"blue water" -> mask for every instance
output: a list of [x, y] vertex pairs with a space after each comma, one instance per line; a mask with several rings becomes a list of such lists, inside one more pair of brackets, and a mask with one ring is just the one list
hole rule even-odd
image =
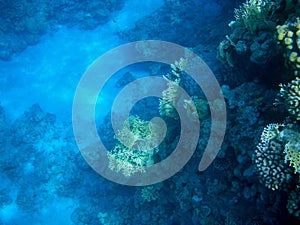
[[11, 118], [15, 119], [19, 116], [34, 103], [39, 103], [45, 111], [55, 114], [59, 119], [66, 120], [71, 119], [71, 111], [73, 98], [78, 82], [85, 71], [91, 63], [107, 51], [127, 42], [120, 39], [116, 32], [132, 28], [136, 20], [150, 13], [162, 5], [162, 1], [158, 0], [152, 1], [145, 1], [141, 5], [137, 1], [126, 1], [124, 8], [113, 18], [108, 23], [93, 30], [87, 30], [83, 31], [75, 28], [68, 28], [61, 26], [57, 32], [43, 36], [41, 41], [37, 45], [31, 46], [8, 62], [0, 61], [1, 87], [0, 100]]
[[[265, 225], [298, 224], [299, 214], [291, 212], [290, 193], [296, 192], [295, 202], [299, 204], [299, 174], [293, 173], [289, 182], [281, 190], [271, 191], [259, 175], [254, 158], [259, 141], [266, 124], [279, 122], [283, 124], [293, 120], [283, 107], [274, 108], [273, 103], [279, 91], [278, 84], [288, 82], [294, 74], [287, 67], [291, 62], [286, 63], [288, 52], [277, 43], [275, 28], [265, 28], [257, 34], [253, 34], [234, 25], [230, 29], [228, 25], [234, 19], [234, 10], [240, 8], [244, 0], [221, 1], [187, 0], [133, 0], [79, 1], [75, 0], [53, 1], [22, 0], [0, 1], [0, 43], [0, 225], [127, 225], [131, 224], [144, 225], [164, 224], [171, 225], [213, 225], [226, 224]], [[182, 70], [164, 63], [150, 62], [139, 63], [122, 68], [110, 77], [94, 102], [89, 89], [84, 89], [84, 104], [78, 113], [72, 111], [75, 104], [74, 97], [85, 72], [94, 67], [97, 59], [109, 51], [122, 45], [145, 39], [167, 41], [187, 48], [204, 60], [199, 74], [193, 75], [206, 77], [212, 72], [219, 89], [210, 88], [210, 81], [204, 79], [206, 87], [225, 97], [224, 105], [216, 99], [208, 104], [205, 94], [198, 84]], [[153, 76], [165, 81], [152, 88], [160, 90], [165, 98], [175, 99], [178, 109], [185, 109], [190, 117], [184, 122], [176, 117], [180, 114], [169, 109], [169, 104], [154, 96], [142, 99], [131, 109], [130, 114], [135, 123], [128, 126], [137, 133], [130, 136], [122, 119], [123, 130], [113, 131], [111, 117], [120, 115], [130, 101], [126, 97], [115, 110], [111, 110], [117, 96], [129, 82]], [[199, 171], [199, 163], [210, 138], [216, 143], [222, 134], [214, 131], [210, 136], [213, 122], [219, 125], [225, 123], [227, 127], [223, 143], [216, 157], [209, 155], [212, 162], [205, 171]], [[134, 170], [130, 165], [152, 166], [173, 157], [177, 158], [160, 171], [156, 171], [141, 181], [143, 172], [139, 171], [140, 177], [131, 184], [131, 177], [125, 174]], [[179, 165], [184, 155], [173, 156], [173, 151], [183, 138], [184, 154], [193, 154], [188, 162], [168, 178], [145, 187], [140, 184], [162, 177]], [[100, 136], [104, 146], [117, 160], [108, 165], [101, 154], [85, 151], [100, 147], [98, 140], [93, 139], [96, 134]], [[294, 10], [282, 11], [286, 4], [297, 4], [292, 1], [280, 1], [280, 8], [273, 14], [281, 18], [275, 21], [282, 24], [285, 19], [300, 17], [299, 11], [287, 17]], [[176, 96], [178, 89], [162, 77], [177, 81], [194, 100], [196, 112], [181, 95]], [[140, 149], [144, 143], [141, 137], [154, 142], [155, 148]], [[162, 117], [165, 123], [154, 124], [148, 121], [154, 117]], [[103, 176], [108, 170], [116, 179], [123, 178], [122, 183]], [[299, 121], [294, 120], [293, 127], [295, 135], [300, 133]], [[200, 114], [200, 133], [192, 121]], [[149, 83], [136, 86], [145, 94]], [[95, 114], [91, 121], [89, 112], [95, 102]], [[155, 143], [163, 133], [167, 129], [163, 142]], [[229, 44], [220, 50], [219, 45], [224, 39]], [[86, 122], [91, 127], [78, 126], [78, 121]], [[118, 58], [107, 66], [121, 64]], [[191, 57], [190, 52], [185, 48], [185, 58]], [[190, 122], [185, 132], [181, 132], [186, 122]], [[91, 165], [94, 159], [104, 163]], [[215, 110], [223, 110], [215, 115], [218, 119], [213, 118]], [[47, 29], [43, 26], [44, 20], [48, 20]], [[165, 54], [169, 48], [155, 54]], [[186, 147], [195, 142], [193, 149]], [[86, 143], [85, 136], [92, 138]], [[89, 88], [97, 84], [92, 81]], [[147, 49], [139, 45], [141, 51]], [[154, 53], [143, 51], [145, 55]], [[227, 119], [221, 118], [226, 113]]]
[[[56, 31], [43, 36], [38, 44], [28, 47], [22, 52], [16, 55], [9, 61], [0, 61], [0, 92], [1, 106], [5, 108], [6, 117], [10, 120], [14, 120], [22, 116], [24, 112], [29, 109], [31, 105], [38, 103], [44, 111], [55, 115], [59, 124], [65, 122], [70, 123], [72, 119], [72, 105], [75, 91], [81, 77], [91, 63], [107, 51], [120, 45], [127, 42], [116, 35], [119, 31], [132, 28], [136, 20], [150, 13], [162, 5], [162, 0], [151, 0], [143, 1], [143, 4], [135, 0], [128, 0], [125, 4], [122, 10], [117, 12], [114, 17], [107, 23], [92, 30], [80, 30], [76, 28], [68, 28], [62, 25]], [[0, 211], [0, 224], [47, 224], [51, 225], [68, 224], [74, 224], [71, 220], [71, 214], [80, 204], [76, 198], [59, 197], [54, 194], [51, 196], [51, 184], [45, 184], [46, 188], [49, 192], [50, 199], [41, 199], [43, 205], [38, 212], [24, 211], [15, 203], [18, 192], [22, 191], [18, 185], [12, 184], [8, 176], [1, 174], [0, 190], [9, 190], [8, 196], [15, 201], [7, 205], [1, 206]], [[110, 94], [117, 92], [118, 88], [111, 82], [110, 86], [106, 87], [101, 96], [104, 101], [99, 98], [99, 103], [103, 108], [108, 108], [111, 103], [112, 98]], [[40, 143], [41, 147], [35, 148], [47, 152], [51, 155], [51, 152], [60, 150], [61, 146], [67, 145], [64, 140], [51, 140], [47, 143]], [[23, 166], [24, 174], [31, 174], [35, 169], [32, 164], [30, 162], [20, 165]], [[97, 115], [98, 119], [102, 120], [110, 110], [99, 110]], [[36, 192], [35, 181], [28, 177], [26, 183], [33, 183], [25, 189], [32, 189]], [[23, 151], [19, 149], [16, 153], [21, 157]], [[61, 164], [68, 163], [58, 157], [54, 160], [62, 160]], [[35, 204], [33, 199], [30, 204]], [[71, 151], [79, 151], [75, 149]]]

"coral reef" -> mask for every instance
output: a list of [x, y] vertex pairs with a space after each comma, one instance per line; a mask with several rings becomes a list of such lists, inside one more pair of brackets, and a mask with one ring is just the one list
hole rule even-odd
[[277, 105], [283, 104], [287, 110], [296, 120], [300, 120], [300, 78], [298, 77], [297, 77], [289, 83], [285, 85], [286, 84], [279, 84], [280, 88], [279, 97], [274, 104]]
[[[289, 61], [290, 55], [295, 68], [296, 64], [297, 56], [293, 53], [297, 42], [296, 28], [297, 24], [286, 19], [295, 17], [300, 8], [300, 1], [270, 0], [246, 0], [240, 8], [235, 9], [235, 20], [228, 24], [232, 31], [231, 34], [225, 36], [225, 38], [219, 45], [219, 51], [218, 56], [220, 60], [224, 62], [224, 66], [229, 72], [224, 78], [227, 83], [232, 86], [236, 86], [254, 79], [268, 81], [270, 77], [267, 72], [271, 72], [273, 81], [280, 80], [284, 80], [284, 68], [282, 64], [281, 56], [283, 50], [275, 43], [281, 43], [285, 48], [286, 61]], [[282, 21], [288, 21], [282, 26]], [[259, 69], [260, 73], [254, 73]], [[241, 73], [245, 67], [247, 69]], [[279, 42], [275, 36], [278, 36]]]
[[300, 17], [297, 17], [291, 21], [290, 19], [286, 21], [283, 25], [279, 25], [276, 27], [277, 31], [277, 36], [278, 42], [283, 48], [284, 55], [285, 59], [285, 64], [289, 69], [293, 70], [296, 76], [300, 75], [300, 21]]
[[261, 179], [263, 184], [267, 187], [273, 190], [281, 189], [287, 183], [291, 180], [292, 176], [292, 171], [284, 161], [284, 152], [283, 154], [284, 144], [282, 139], [281, 141], [281, 129], [285, 126], [278, 124], [269, 124], [263, 131], [261, 137], [261, 142], [259, 143], [255, 152], [255, 163], [259, 172], [259, 175]]
[[187, 59], [180, 58], [179, 61], [175, 61], [174, 64], [171, 64], [171, 73], [169, 73], [165, 76], [163, 76], [164, 78], [167, 82], [167, 89], [165, 89], [162, 93], [162, 99], [160, 99], [159, 106], [159, 111], [161, 116], [164, 116], [172, 118], [177, 120], [179, 118], [175, 108], [177, 107], [177, 101], [178, 101], [180, 97], [179, 91], [180, 85], [179, 87], [182, 78], [182, 74], [185, 68], [187, 63]]
[[279, 7], [278, 1], [266, 0], [246, 0], [246, 2], [242, 4], [239, 8], [234, 10], [236, 21], [233, 21], [230, 25], [231, 27], [235, 23], [240, 24], [238, 25], [245, 27], [249, 32], [254, 33], [258, 30], [269, 29], [275, 25], [273, 19], [275, 12]]
[[165, 77], [164, 78], [166, 79], [167, 83], [167, 89], [164, 90], [162, 94], [163, 96], [159, 103], [159, 111], [161, 116], [164, 116], [172, 118], [177, 120], [179, 117], [177, 112], [176, 111], [175, 107], [177, 106], [177, 102], [179, 98], [180, 97], [178, 92], [179, 88], [180, 88], [178, 83], [176, 82], [174, 82]]
[[233, 68], [238, 62], [239, 57], [243, 57], [246, 61], [250, 59], [250, 61], [256, 64], [265, 64], [271, 60], [275, 53], [273, 49], [275, 49], [275, 42], [273, 39], [273, 34], [276, 24], [276, 17], [275, 12], [279, 5], [278, 1], [273, 1], [269, 0], [265, 1], [261, 0], [247, 0], [239, 9], [235, 9], [235, 21], [230, 22], [229, 27], [233, 30], [232, 34], [226, 36], [226, 39], [221, 42], [219, 46], [219, 54], [220, 58], [228, 63]]
[[[193, 117], [195, 119], [203, 120], [203, 119], [207, 118], [209, 113], [208, 108], [208, 102], [204, 99], [197, 96], [193, 96], [192, 95], [191, 100], [184, 100], [184, 107], [187, 111], [187, 113]], [[194, 104], [196, 108], [196, 111], [194, 111], [194, 107], [193, 107], [190, 105]]]
[[300, 142], [300, 138], [299, 127], [294, 124], [289, 124], [285, 125], [281, 124], [270, 124], [265, 127], [261, 137], [261, 142], [259, 143], [255, 152], [255, 162], [258, 169], [261, 182], [267, 187], [273, 190], [280, 189], [289, 193], [288, 202], [286, 206], [290, 214], [291, 214], [299, 218], [299, 214], [300, 210], [297, 202], [299, 198], [299, 186], [300, 182], [299, 169], [299, 160], [300, 156], [299, 152]]
[[[249, 225], [258, 224], [297, 224], [299, 217], [299, 145], [298, 78], [285, 77], [285, 81], [294, 80], [281, 87], [279, 104], [284, 106], [275, 108], [272, 104], [278, 91], [276, 77], [283, 70], [261, 70], [262, 66], [271, 67], [275, 64], [285, 68], [281, 76], [286, 76], [285, 71], [290, 70], [296, 76], [295, 70], [299, 54], [295, 55], [297, 39], [295, 9], [288, 2], [297, 3], [293, 1], [277, 1], [247, 0], [236, 12], [236, 22], [230, 24], [233, 34], [227, 36], [219, 54], [231, 64], [237, 73], [226, 70], [226, 75], [245, 83], [233, 88], [230, 84], [221, 86], [228, 106], [228, 128], [223, 145], [217, 157], [208, 169], [200, 173], [197, 168], [210, 134], [210, 121], [207, 103], [203, 95], [197, 93], [197, 87], [183, 75], [185, 60], [181, 59], [172, 65], [171, 72], [165, 76], [168, 84], [160, 104], [160, 112], [168, 124], [168, 129], [165, 140], [158, 146], [161, 128], [136, 116], [130, 116], [121, 129], [115, 133], [115, 139], [104, 136], [110, 150], [107, 154], [112, 170], [126, 176], [144, 172], [144, 168], [166, 158], [180, 138], [180, 127], [175, 110], [171, 103], [176, 107], [179, 86], [191, 92], [191, 100], [185, 100], [183, 106], [192, 117], [201, 119], [201, 133], [195, 153], [187, 164], [177, 174], [159, 184], [146, 187], [131, 187], [119, 185], [104, 179], [93, 171], [83, 160], [75, 144], [70, 124], [56, 121], [55, 115], [44, 112], [38, 104], [34, 105], [13, 123], [6, 117], [4, 109], [0, 105], [0, 177], [1, 181], [0, 200], [0, 213], [12, 206], [31, 218], [35, 215], [44, 216], [47, 211], [54, 212], [53, 208], [63, 211], [63, 217], [69, 221], [61, 224], [245, 224]], [[201, 56], [210, 58], [214, 71], [219, 66], [215, 64], [214, 45], [227, 30], [216, 28], [203, 20], [202, 8], [207, 13], [216, 10], [222, 11], [221, 6], [232, 1], [215, 1], [211, 2], [184, 0], [166, 0], [164, 6], [149, 16], [138, 21], [134, 30], [128, 31], [133, 37], [148, 37], [172, 39], [189, 46], [198, 42], [200, 37], [206, 47], [197, 48]], [[44, 9], [55, 9], [39, 19], [35, 18], [35, 12], [30, 10], [23, 15], [25, 8], [45, 1], [24, 1], [27, 5], [17, 5], [18, 0], [5, 7], [18, 8], [23, 19], [19, 19], [12, 23], [20, 30], [20, 34], [25, 31], [23, 47], [35, 41], [43, 34], [61, 24], [82, 29], [92, 29], [107, 19], [116, 8], [119, 1], [55, 1]], [[270, 87], [263, 81], [243, 82], [243, 76], [249, 71], [252, 77], [270, 75]], [[117, 81], [116, 87], [121, 88], [136, 77], [126, 72], [123, 77]], [[134, 108], [130, 115], [152, 116], [148, 109], [155, 107], [151, 106], [142, 110]], [[113, 137], [109, 115], [101, 126]], [[0, 37], [8, 22], [0, 24]], [[286, 2], [285, 6], [276, 7], [278, 2]], [[0, 223], [6, 224], [0, 214]], [[156, 101], [155, 114], [159, 114]], [[191, 107], [194, 102], [197, 112]], [[1, 45], [0, 49], [10, 50]], [[7, 40], [14, 34], [8, 34]], [[8, 56], [17, 52], [15, 49]], [[286, 59], [287, 69], [283, 64]], [[214, 3], [216, 7], [208, 8]], [[188, 17], [193, 17], [189, 23]]]
[[290, 128], [285, 129], [281, 134], [282, 138], [285, 139], [286, 144], [285, 145], [284, 151], [285, 157], [285, 163], [289, 164], [289, 166], [293, 168], [295, 173], [300, 173], [300, 137], [299, 128], [295, 126], [290, 126]]
[[130, 116], [128, 120], [124, 122], [124, 126], [122, 130], [121, 130], [116, 133], [116, 138], [118, 142], [113, 150], [107, 153], [109, 161], [109, 168], [117, 172], [120, 172], [126, 176], [130, 176], [137, 172], [145, 172], [144, 166], [150, 166], [154, 164], [154, 154], [158, 152], [157, 146], [160, 135], [161, 135], [160, 128], [154, 124], [150, 122], [143, 121], [138, 117], [134, 116]]

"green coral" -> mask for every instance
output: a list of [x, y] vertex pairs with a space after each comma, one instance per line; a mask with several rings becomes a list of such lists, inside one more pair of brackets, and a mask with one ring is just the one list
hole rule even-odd
[[276, 10], [279, 6], [278, 1], [266, 0], [247, 0], [244, 4], [234, 11], [236, 20], [235, 22], [243, 26], [252, 33], [256, 32], [257, 30], [268, 29], [275, 26], [274, 19], [274, 15]]
[[284, 84], [280, 84], [280, 90], [279, 97], [280, 98], [276, 99], [275, 105], [283, 104], [286, 108], [287, 110], [296, 120], [300, 120], [300, 78], [298, 77], [296, 77], [296, 78], [286, 85]]
[[124, 122], [124, 126], [122, 130], [118, 131], [116, 135], [118, 142], [113, 150], [107, 153], [108, 158], [109, 162], [109, 168], [114, 171], [119, 172], [126, 176], [130, 176], [137, 172], [145, 172], [145, 166], [150, 166], [154, 164], [154, 160], [153, 156], [158, 150], [157, 146], [160, 139], [161, 133], [161, 129], [156, 124], [146, 121], [141, 120], [138, 116], [130, 116], [128, 121]]

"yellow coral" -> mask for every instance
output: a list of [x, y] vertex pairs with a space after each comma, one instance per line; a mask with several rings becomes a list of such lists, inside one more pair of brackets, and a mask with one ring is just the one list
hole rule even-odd
[[163, 91], [162, 95], [163, 95], [162, 99], [160, 99], [159, 105], [159, 109], [160, 115], [169, 117], [174, 119], [178, 119], [178, 116], [176, 111], [174, 107], [178, 106], [177, 105], [177, 101], [178, 101], [180, 96], [179, 93], [179, 89], [180, 87], [177, 82], [174, 82], [165, 77], [163, 77], [167, 80], [167, 84], [168, 88], [167, 89]]
[[288, 20], [283, 25], [279, 25], [276, 27], [277, 31], [277, 35], [278, 43], [283, 45], [285, 47], [284, 56], [286, 60], [286, 61], [285, 65], [290, 69], [295, 70], [293, 71], [300, 69], [300, 63], [299, 63], [297, 58], [300, 54], [300, 18], [296, 18], [292, 21]]
[[297, 60], [298, 54], [297, 52], [292, 52], [290, 55], [289, 59], [291, 62], [295, 62]]
[[292, 31], [288, 31], [287, 34], [288, 37], [291, 38], [293, 37], [294, 33]]
[[171, 74], [167, 74], [166, 76], [162, 76], [166, 79], [167, 83], [167, 89], [162, 92], [162, 98], [159, 103], [159, 109], [160, 115], [169, 117], [174, 119], [178, 119], [178, 115], [175, 109], [177, 105], [177, 103], [180, 97], [180, 91], [179, 93], [181, 78], [182, 74], [187, 65], [189, 59], [181, 58], [180, 57], [179, 61], [175, 61], [175, 63], [171, 65]]
[[157, 146], [162, 135], [161, 130], [158, 126], [153, 123], [146, 121], [141, 120], [138, 116], [130, 116], [128, 121], [124, 122], [124, 126], [122, 130], [118, 131], [115, 138], [119, 141], [115, 146], [113, 150], [107, 153], [107, 155], [109, 162], [109, 168], [114, 171], [122, 173], [125, 176], [130, 176], [137, 172], [145, 173], [145, 167], [150, 166], [154, 164], [154, 155], [158, 150]]
[[282, 41], [283, 40], [285, 36], [284, 33], [279, 33], [278, 36], [278, 40]]
[[292, 38], [287, 37], [284, 39], [284, 43], [287, 45], [289, 45], [293, 43], [293, 42]]
[[293, 167], [295, 172], [296, 173], [300, 173], [300, 142], [294, 140], [286, 144], [284, 152], [285, 154], [285, 161], [286, 163], [289, 162], [289, 165]]
[[108, 156], [109, 164], [109, 168], [114, 171], [119, 173], [120, 172], [125, 176], [127, 176], [128, 177], [133, 175], [134, 173], [139, 172], [144, 173], [145, 171], [144, 167], [140, 166], [136, 166], [129, 162], [124, 159], [119, 159], [117, 155], [113, 153], [110, 152], [106, 155]]

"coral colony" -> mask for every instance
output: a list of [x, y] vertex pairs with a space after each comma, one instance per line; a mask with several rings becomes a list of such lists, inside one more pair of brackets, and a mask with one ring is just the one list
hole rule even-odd
[[[0, 144], [0, 225], [29, 224], [87, 224], [120, 225], [134, 224], [149, 225], [159, 224], [174, 225], [196, 224], [207, 225], [263, 225], [300, 224], [300, 0], [247, 0], [231, 1], [211, 0], [147, 0], [143, 1], [127, 0], [84, 1], [74, 0], [55, 1], [39, 0], [16, 0], [12, 1], [0, 1]], [[204, 171], [198, 171], [198, 165], [208, 141], [211, 127], [210, 105], [217, 106], [217, 102], [209, 102], [200, 88], [185, 71], [189, 61], [189, 56], [176, 59], [171, 65], [150, 62], [133, 65], [131, 69], [118, 71], [109, 82], [109, 89], [99, 99], [97, 115], [103, 113], [101, 120], [95, 120], [98, 133], [109, 151], [102, 157], [107, 157], [107, 171], [128, 179], [146, 174], [146, 168], [164, 160], [172, 153], [180, 139], [181, 122], [177, 107], [182, 107], [191, 119], [200, 121], [201, 127], [197, 148], [189, 161], [178, 173], [166, 180], [149, 186], [127, 186], [108, 181], [95, 172], [84, 160], [76, 144], [72, 130], [72, 119], [60, 120], [60, 113], [48, 113], [42, 110], [57, 106], [58, 112], [70, 110], [65, 104], [59, 104], [61, 97], [72, 104], [74, 96], [68, 97], [64, 92], [71, 89], [75, 92], [76, 86], [64, 86], [67, 79], [71, 84], [77, 84], [83, 72], [90, 64], [82, 65], [76, 56], [86, 59], [99, 48], [104, 52], [105, 46], [96, 43], [110, 43], [114, 46], [139, 40], [164, 40], [187, 47], [201, 57], [215, 74], [225, 98], [227, 110], [227, 128], [223, 144], [212, 164]], [[121, 128], [115, 132], [112, 128], [110, 111], [105, 111], [113, 96], [132, 81], [145, 75], [158, 76], [166, 81], [166, 86], [161, 92], [161, 98], [147, 98], [138, 102]], [[85, 50], [74, 53], [60, 51], [58, 65], [51, 65], [41, 72], [34, 63], [55, 60], [51, 53], [54, 49], [35, 50], [47, 40], [56, 40], [57, 49], [65, 47], [70, 42], [58, 38], [62, 35]], [[162, 118], [166, 123], [167, 131], [161, 143], [162, 129], [150, 120], [153, 116]], [[47, 92], [46, 99], [32, 102], [29, 97], [42, 95], [43, 90]], [[20, 105], [29, 108], [14, 118], [13, 113]], [[191, 99], [182, 99], [179, 88], [185, 89]], [[57, 80], [61, 88], [52, 87], [49, 82]], [[147, 12], [138, 8], [141, 4], [152, 9]], [[112, 37], [105, 36], [113, 27]], [[32, 87], [39, 88], [36, 94], [32, 92]], [[17, 99], [16, 107], [10, 106]], [[83, 39], [78, 36], [89, 33]], [[52, 95], [56, 96], [55, 101], [51, 101]]]

